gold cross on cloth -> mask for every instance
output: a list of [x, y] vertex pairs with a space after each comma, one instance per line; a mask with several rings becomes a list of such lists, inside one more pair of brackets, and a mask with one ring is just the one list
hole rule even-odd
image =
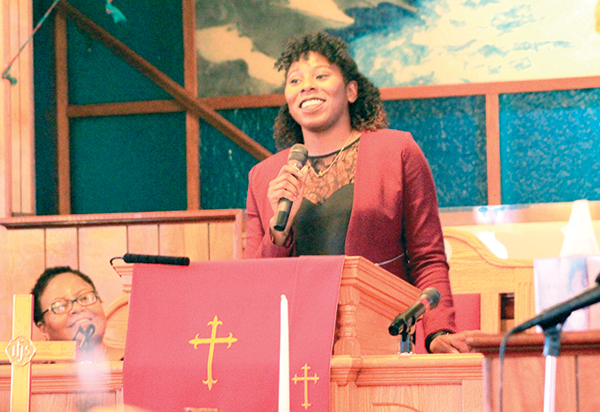
[[311, 405], [308, 401], [308, 381], [314, 381], [315, 385], [319, 378], [316, 374], [310, 378], [308, 375], [308, 370], [311, 368], [306, 364], [301, 368], [304, 372], [304, 377], [299, 377], [295, 373], [293, 380], [295, 385], [299, 381], [304, 381], [304, 403], [300, 406], [303, 406], [306, 410]]
[[207, 323], [212, 326], [211, 338], [200, 338], [198, 333], [195, 338], [189, 341], [189, 343], [194, 345], [195, 350], [199, 344], [210, 344], [209, 349], [209, 354], [207, 368], [207, 380], [202, 382], [207, 385], [210, 391], [212, 389], [212, 385], [217, 383], [217, 380], [214, 380], [212, 376], [212, 365], [214, 354], [214, 348], [216, 343], [226, 343], [228, 344], [227, 348], [231, 347], [232, 343], [237, 341], [230, 332], [229, 337], [216, 338], [216, 334], [218, 325], [222, 325], [224, 323], [220, 322], [215, 314], [213, 321]]
[[7, 360], [11, 362], [11, 397], [10, 412], [26, 412], [30, 411], [31, 385], [31, 363], [32, 359], [43, 361], [55, 361], [74, 360], [76, 356], [76, 343], [72, 341], [32, 342], [33, 308], [32, 295], [13, 295], [13, 330], [11, 342], [5, 343], [0, 343], [0, 360]]

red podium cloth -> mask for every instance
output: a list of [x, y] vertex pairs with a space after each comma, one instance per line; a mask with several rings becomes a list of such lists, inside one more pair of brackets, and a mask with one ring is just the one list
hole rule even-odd
[[194, 262], [189, 267], [145, 264], [134, 265], [123, 376], [124, 403], [158, 412], [181, 412], [186, 407], [214, 407], [226, 412], [278, 411], [280, 322], [281, 295], [285, 294], [289, 302], [290, 364], [290, 411], [324, 411], [329, 409], [329, 373], [339, 288], [344, 256], [324, 256], [211, 262]]

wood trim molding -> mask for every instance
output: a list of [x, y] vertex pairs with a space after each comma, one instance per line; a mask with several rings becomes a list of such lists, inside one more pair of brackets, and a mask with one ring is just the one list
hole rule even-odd
[[[45, 394], [70, 392], [94, 392], [90, 388], [89, 383], [81, 380], [79, 374], [81, 371], [76, 364], [70, 363], [57, 363], [53, 364], [32, 364], [32, 377], [31, 390], [33, 394]], [[112, 361], [106, 363], [102, 368], [96, 369], [94, 375], [97, 379], [96, 386], [109, 391], [122, 391], [122, 361]], [[10, 390], [10, 367], [3, 365], [0, 369], [0, 390]], [[87, 364], [94, 368], [93, 364]]]
[[188, 222], [199, 222], [234, 221], [243, 226], [244, 218], [242, 209], [221, 209], [219, 210], [198, 210], [159, 212], [125, 213], [103, 214], [73, 215], [34, 216], [22, 217], [16, 217], [0, 219], [0, 226], [4, 226], [8, 229], [23, 229], [69, 227], [98, 226], [146, 224]]
[[[478, 380], [484, 378], [481, 366], [483, 355], [475, 354], [435, 354], [403, 356], [399, 355], [373, 356], [363, 356], [356, 382], [358, 387], [377, 386], [384, 385], [388, 386], [405, 385], [439, 385], [460, 384], [465, 380]], [[333, 355], [332, 360], [332, 368], [335, 363]]]
[[600, 76], [547, 79], [514, 81], [481, 83], [470, 83], [447, 85], [439, 85], [417, 86], [385, 88], [381, 89], [382, 100], [394, 100], [415, 99], [449, 97], [460, 96], [498, 94], [508, 94], [538, 92], [547, 92], [551, 91], [594, 88], [600, 88]]

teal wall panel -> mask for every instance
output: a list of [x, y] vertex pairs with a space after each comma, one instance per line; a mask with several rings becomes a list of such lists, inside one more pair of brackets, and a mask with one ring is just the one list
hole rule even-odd
[[557, 202], [573, 201], [579, 199], [600, 200], [600, 89], [588, 89], [509, 95], [500, 95], [500, 117], [502, 192], [503, 203], [510, 204]]
[[182, 210], [187, 209], [186, 180], [186, 160], [185, 117], [184, 113], [140, 115], [77, 119], [71, 120], [71, 156], [72, 214]]
[[384, 103], [391, 128], [407, 131], [411, 132], [415, 140], [420, 146], [429, 162], [434, 178], [440, 207], [473, 206], [487, 204], [486, 134], [485, 125], [485, 98], [481, 96], [469, 96], [448, 98], [390, 101]]
[[69, 76], [69, 103], [78, 105], [150, 100], [172, 99], [172, 97], [143, 74], [115, 54], [98, 41], [90, 41], [88, 37], [77, 30], [74, 23], [68, 22], [68, 61], [69, 73], [74, 74]]
[[[248, 182], [248, 172], [258, 161], [218, 131], [203, 121], [201, 127], [200, 163], [201, 173], [201, 208], [206, 209], [245, 208]], [[223, 116], [274, 154], [276, 150], [272, 136], [274, 120], [279, 108], [261, 108], [259, 109], [247, 109], [225, 110], [220, 112]]]

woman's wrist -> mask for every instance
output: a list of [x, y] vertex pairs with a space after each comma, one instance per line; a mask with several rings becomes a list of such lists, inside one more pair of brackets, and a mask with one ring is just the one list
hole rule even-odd
[[287, 247], [291, 244], [291, 239], [292, 237], [290, 233], [292, 229], [285, 231], [277, 231], [273, 228], [271, 226], [270, 231], [271, 239], [274, 245], [278, 246]]
[[428, 353], [432, 353], [430, 348], [431, 344], [436, 337], [443, 335], [452, 334], [452, 332], [447, 330], [441, 330], [436, 332], [435, 332], [428, 336], [427, 337], [425, 341], [425, 347]]

